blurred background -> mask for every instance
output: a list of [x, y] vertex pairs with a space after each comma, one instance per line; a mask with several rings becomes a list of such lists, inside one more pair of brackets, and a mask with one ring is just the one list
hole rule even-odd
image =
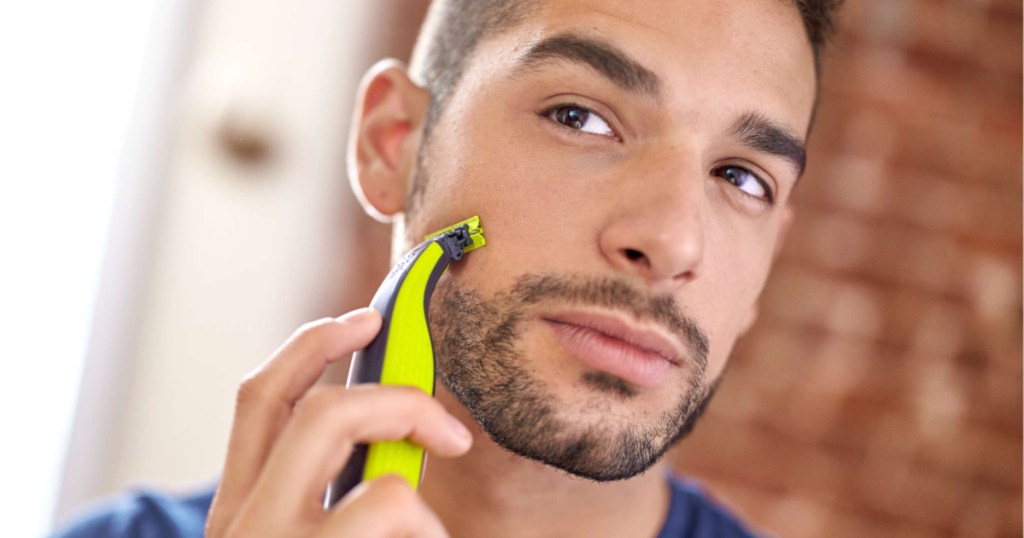
[[763, 297], [760, 323], [739, 344], [721, 390], [704, 421], [674, 455], [680, 470], [699, 477], [759, 526], [783, 536], [1021, 536], [1022, 424], [1022, 277], [1021, 2], [1006, 0], [848, 0], [826, 65], [818, 117], [809, 144], [809, 167], [796, 194], [797, 219]]
[[[301, 323], [366, 304], [387, 267], [388, 228], [361, 215], [348, 188], [343, 152], [356, 85], [363, 71], [384, 55], [406, 59], [428, 0], [358, 2], [219, 0], [170, 2], [105, 0], [83, 5], [65, 0], [10, 8], [0, 20], [0, 60], [12, 77], [0, 106], [0, 234], [6, 255], [0, 286], [0, 321], [9, 375], [0, 376], [1, 419], [13, 433], [3, 448], [0, 474], [12, 482], [0, 504], [25, 508], [10, 516], [14, 536], [41, 535], [96, 500], [136, 486], [185, 491], [213, 483], [222, 463], [237, 384]], [[759, 529], [783, 536], [1020, 536], [1022, 531], [1022, 6], [1009, 0], [849, 0], [826, 64], [818, 120], [810, 142], [810, 165], [795, 198], [799, 216], [764, 296], [759, 325], [741, 341], [720, 393], [696, 432], [670, 456], [680, 472], [694, 477]]]

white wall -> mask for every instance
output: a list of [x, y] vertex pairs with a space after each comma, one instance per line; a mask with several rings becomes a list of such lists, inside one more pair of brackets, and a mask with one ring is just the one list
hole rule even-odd
[[9, 536], [39, 536], [50, 524], [61, 476], [60, 464], [70, 432], [111, 216], [119, 162], [138, 95], [140, 75], [145, 65], [142, 51], [157, 7], [152, 0], [101, 0], [87, 4], [68, 0], [44, 0], [37, 2], [7, 3], [0, 12], [0, 64], [4, 78], [0, 90], [0, 306], [0, 345], [4, 375], [0, 375], [0, 422], [3, 426], [3, 441], [0, 445], [0, 476], [8, 486], [0, 490], [0, 506], [4, 506], [3, 534]]
[[[170, 182], [147, 301], [142, 310], [136, 370], [124, 408], [122, 432], [109, 485], [112, 489], [140, 480], [180, 487], [216, 475], [229, 429], [234, 391], [239, 379], [272, 351], [295, 326], [328, 306], [323, 299], [334, 295], [338, 265], [330, 253], [350, 241], [334, 216], [347, 187], [338, 157], [343, 144], [337, 122], [347, 114], [348, 87], [325, 66], [340, 68], [351, 62], [338, 29], [359, 19], [358, 8], [341, 14], [342, 3], [311, 5], [270, 2], [225, 1], [212, 5], [196, 46], [204, 53], [188, 74], [169, 177]], [[229, 156], [221, 131], [230, 120], [249, 125], [248, 137], [265, 137], [270, 149], [265, 162], [241, 163]], [[234, 24], [243, 12], [248, 24]]]
[[383, 22], [395, 19], [394, 10], [410, 11], [415, 22], [426, 2], [412, 0], [380, 2], [217, 0], [198, 5], [193, 26], [163, 108], [167, 136], [159, 142], [153, 170], [140, 170], [126, 181], [159, 184], [123, 204], [151, 204], [143, 216], [126, 209], [124, 227], [147, 221], [148, 243], [124, 238], [109, 260], [81, 400], [57, 518], [61, 520], [88, 500], [140, 483], [181, 490], [215, 478], [221, 465], [231, 419], [234, 394], [240, 379], [269, 355], [300, 323], [365, 303], [386, 267], [387, 228], [368, 225], [350, 194], [344, 167], [344, 145], [355, 87], [363, 71], [383, 52], [400, 53], [410, 41], [416, 26], [397, 28]]

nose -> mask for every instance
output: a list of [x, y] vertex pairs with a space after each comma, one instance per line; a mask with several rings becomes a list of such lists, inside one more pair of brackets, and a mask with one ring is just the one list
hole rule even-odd
[[619, 198], [617, 204], [613, 206], [610, 217], [600, 232], [599, 247], [603, 256], [616, 269], [640, 277], [649, 283], [674, 287], [696, 279], [700, 273], [704, 255], [707, 214], [705, 184], [696, 177], [681, 178], [677, 175], [670, 178], [639, 182], [642, 186]]

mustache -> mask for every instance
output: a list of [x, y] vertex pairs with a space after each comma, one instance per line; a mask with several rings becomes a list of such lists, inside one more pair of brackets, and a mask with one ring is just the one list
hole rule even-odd
[[649, 321], [662, 325], [679, 338], [687, 347], [702, 370], [706, 368], [710, 347], [709, 340], [706, 333], [695, 320], [685, 314], [672, 295], [652, 295], [622, 280], [606, 277], [589, 277], [577, 275], [526, 274], [517, 278], [510, 294], [525, 304], [535, 304], [545, 300], [560, 299], [571, 303], [596, 306], [626, 312], [641, 321]]

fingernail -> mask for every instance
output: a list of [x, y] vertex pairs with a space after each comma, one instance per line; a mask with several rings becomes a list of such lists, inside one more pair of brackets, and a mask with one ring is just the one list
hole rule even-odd
[[373, 307], [364, 307], [349, 312], [341, 316], [336, 318], [336, 321], [343, 322], [353, 321], [357, 321], [363, 318], [373, 311]]

